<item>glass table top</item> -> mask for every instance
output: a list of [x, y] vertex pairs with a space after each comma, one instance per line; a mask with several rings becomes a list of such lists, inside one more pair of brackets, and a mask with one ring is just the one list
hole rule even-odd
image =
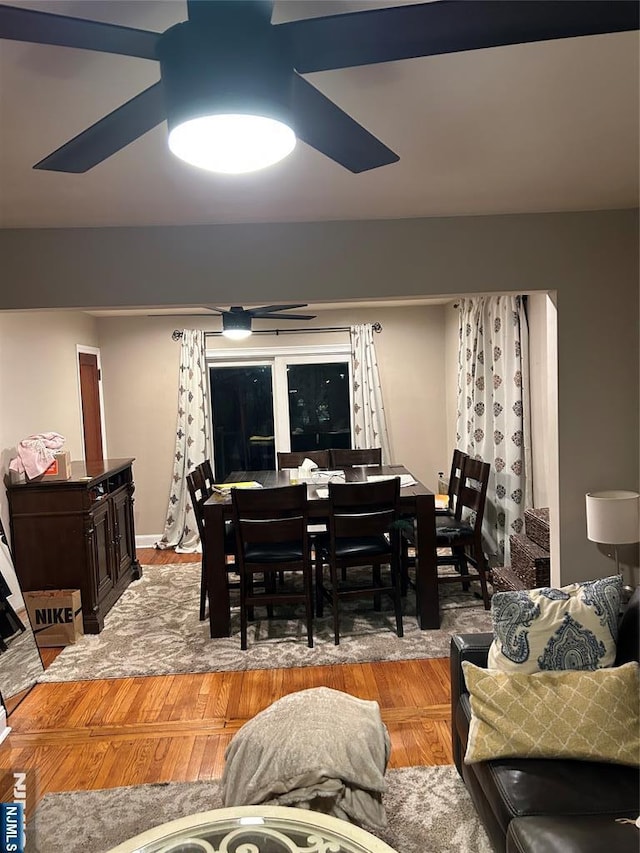
[[346, 821], [304, 809], [273, 806], [243, 806], [199, 813], [164, 824], [139, 835], [114, 848], [110, 853], [396, 853], [393, 849], [376, 837]]

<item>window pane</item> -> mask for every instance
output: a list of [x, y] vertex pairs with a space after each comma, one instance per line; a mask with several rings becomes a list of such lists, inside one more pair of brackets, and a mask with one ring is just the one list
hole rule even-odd
[[291, 450], [296, 451], [332, 448], [347, 448], [351, 447], [350, 418], [349, 378], [348, 363], [333, 363], [290, 364], [287, 368]]
[[215, 475], [217, 481], [223, 481], [233, 470], [271, 470], [275, 469], [273, 403], [272, 398], [272, 375], [271, 366], [216, 367], [210, 368]]

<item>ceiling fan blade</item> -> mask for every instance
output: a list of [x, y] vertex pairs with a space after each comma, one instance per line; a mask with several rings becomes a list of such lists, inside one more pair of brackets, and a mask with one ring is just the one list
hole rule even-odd
[[302, 304], [289, 304], [287, 305], [283, 304], [264, 306], [256, 308], [248, 309], [246, 310], [254, 316], [258, 316], [275, 311], [277, 312], [306, 307], [306, 303]]
[[[201, 306], [203, 309], [211, 311], [216, 312], [221, 315], [228, 312], [227, 311], [226, 309], [217, 308], [219, 307], [204, 305], [206, 306]], [[191, 316], [197, 316], [195, 315], [188, 315]], [[199, 315], [202, 316], [204, 315]]]
[[161, 81], [142, 92], [103, 118], [35, 165], [35, 169], [75, 173], [83, 173], [112, 155], [162, 122], [165, 118], [165, 111]]
[[262, 314], [257, 316], [256, 319], [298, 320], [308, 320], [315, 319], [316, 315], [292, 314], [286, 314], [271, 313], [267, 314]]
[[293, 116], [296, 136], [306, 143], [354, 173], [359, 173], [398, 161], [400, 157], [391, 150], [300, 76], [294, 74], [292, 93]]
[[304, 73], [506, 45], [639, 29], [639, 4], [631, 0], [496, 0], [439, 0], [432, 2], [293, 21], [279, 24], [292, 44], [295, 70]]
[[0, 38], [5, 39], [78, 48], [156, 60], [156, 46], [160, 37], [158, 33], [101, 22], [82, 19], [4, 5], [0, 5]]

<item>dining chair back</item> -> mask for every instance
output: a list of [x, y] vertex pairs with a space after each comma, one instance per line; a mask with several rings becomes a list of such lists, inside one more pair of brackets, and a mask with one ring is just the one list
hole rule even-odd
[[[207, 591], [205, 544], [204, 504], [212, 492], [212, 483], [210, 489], [199, 465], [187, 475], [186, 480], [190, 498], [202, 548], [200, 592], [199, 617], [200, 621], [204, 620], [206, 613]], [[224, 546], [228, 572], [235, 572], [235, 539], [232, 522], [225, 522], [225, 542]]]
[[439, 576], [439, 582], [448, 583], [462, 580], [464, 590], [468, 589], [471, 577], [469, 573], [469, 564], [476, 569], [476, 577], [480, 583], [485, 608], [489, 610], [490, 604], [487, 586], [487, 571], [488, 567], [484, 553], [482, 539], [482, 529], [490, 469], [490, 464], [478, 459], [468, 457], [463, 463], [462, 475], [457, 498], [454, 518], [444, 517], [436, 518], [436, 544], [438, 548], [449, 549], [449, 554], [439, 554], [437, 558], [437, 566], [453, 565], [460, 577], [449, 575]]
[[329, 451], [330, 455], [330, 467], [337, 469], [363, 465], [375, 465], [380, 466], [382, 463], [382, 452], [381, 448], [343, 449], [334, 448]]
[[199, 470], [203, 479], [204, 488], [208, 496], [213, 492], [214, 480], [211, 463], [209, 459], [205, 459], [200, 465], [196, 466]]
[[[463, 471], [457, 499], [454, 517], [446, 516], [436, 516], [436, 545], [438, 552], [436, 559], [436, 567], [454, 565], [457, 574], [438, 574], [438, 583], [462, 582], [463, 589], [468, 590], [472, 580], [479, 580], [485, 610], [490, 608], [487, 580], [488, 567], [482, 544], [482, 529], [490, 469], [490, 463], [468, 457], [463, 464]], [[408, 571], [416, 560], [409, 556], [409, 546], [416, 548], [415, 526], [411, 525], [403, 530], [402, 568], [403, 580], [402, 585], [405, 590], [409, 582]], [[475, 569], [475, 574], [470, 574], [469, 565]]]
[[[248, 621], [255, 606], [267, 605], [269, 616], [272, 605], [289, 604], [304, 604], [306, 616], [308, 646], [313, 647], [312, 567], [307, 529], [307, 485], [301, 484], [267, 489], [232, 489], [232, 498], [240, 583], [241, 648], [246, 650]], [[252, 582], [256, 573], [263, 573], [265, 581], [263, 591], [258, 591]], [[303, 589], [294, 584], [293, 573], [302, 573]], [[275, 583], [280, 572], [285, 574], [285, 583]]]
[[308, 451], [282, 452], [277, 453], [278, 470], [282, 470], [288, 468], [297, 468], [301, 466], [306, 458], [314, 462], [320, 468], [325, 469], [329, 468], [329, 450], [310, 450]]
[[[340, 624], [340, 600], [373, 596], [375, 609], [380, 610], [381, 594], [390, 595], [394, 604], [397, 634], [401, 637], [403, 632], [399, 578], [400, 564], [399, 533], [398, 528], [400, 480], [395, 478], [372, 483], [329, 483], [329, 533], [316, 539], [316, 606], [318, 616], [322, 616], [324, 599], [332, 604], [335, 645], [339, 644]], [[350, 582], [349, 570], [357, 567], [371, 567], [370, 581], [364, 583], [360, 577], [357, 583]], [[330, 576], [330, 586], [325, 585], [324, 568], [328, 563]], [[389, 578], [383, 581], [381, 567], [389, 565]]]
[[467, 453], [457, 448], [453, 450], [448, 486], [448, 503], [446, 508], [436, 509], [436, 514], [441, 516], [443, 515], [455, 517], [456, 505], [463, 478], [464, 463], [469, 458]]
[[204, 518], [202, 508], [205, 501], [210, 495], [210, 491], [208, 494], [204, 478], [200, 469], [196, 467], [186, 476], [187, 485], [192, 506], [201, 542], [204, 542]]

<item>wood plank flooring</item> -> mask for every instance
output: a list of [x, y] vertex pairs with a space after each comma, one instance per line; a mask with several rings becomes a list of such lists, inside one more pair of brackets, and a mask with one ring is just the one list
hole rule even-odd
[[[390, 767], [451, 764], [449, 688], [448, 659], [420, 660], [233, 672], [160, 676], [37, 685], [10, 715], [11, 735], [0, 747], [0, 802], [12, 798], [14, 772], [28, 772], [29, 811], [48, 792], [99, 788], [167, 781], [190, 781], [220, 778], [224, 765], [224, 750], [239, 727], [275, 700], [294, 691], [323, 685], [378, 701], [392, 741]], [[193, 561], [193, 556], [140, 548], [139, 557], [144, 564]], [[45, 666], [55, 657], [55, 650], [46, 650]]]

